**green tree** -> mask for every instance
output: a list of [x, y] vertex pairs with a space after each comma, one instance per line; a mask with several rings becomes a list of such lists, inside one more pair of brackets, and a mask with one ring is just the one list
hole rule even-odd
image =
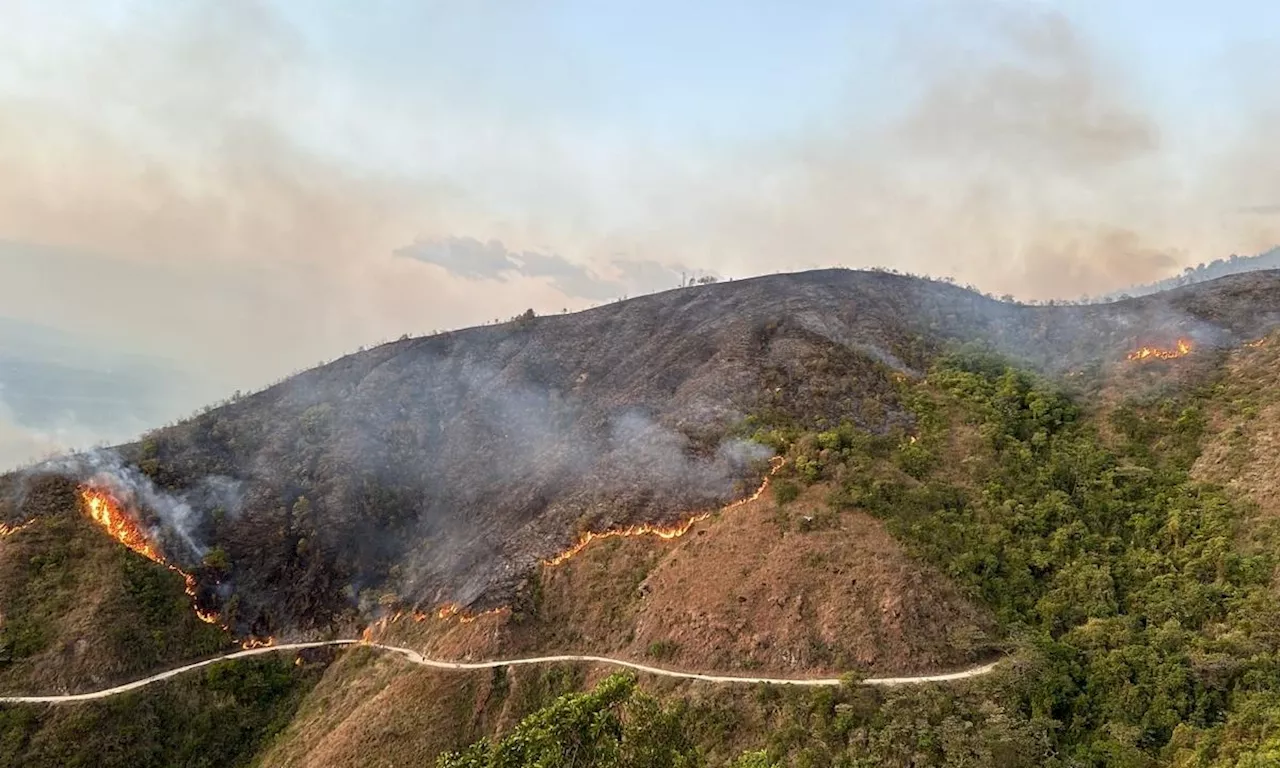
[[700, 768], [705, 762], [684, 733], [678, 711], [661, 706], [655, 699], [636, 690], [634, 675], [616, 674], [605, 679], [590, 692], [568, 694], [559, 698], [549, 706], [528, 716], [507, 736], [497, 742], [483, 739], [463, 750], [442, 755], [436, 764], [439, 768]]

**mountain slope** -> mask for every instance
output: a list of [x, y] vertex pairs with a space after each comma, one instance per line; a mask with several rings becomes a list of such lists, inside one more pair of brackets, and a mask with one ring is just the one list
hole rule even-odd
[[[886, 694], [855, 689], [797, 693], [644, 680], [645, 687], [678, 709], [691, 738], [721, 765], [745, 749], [764, 749], [779, 763], [909, 765], [1231, 765], [1265, 747], [1276, 722], [1275, 532], [1242, 498], [1266, 505], [1275, 335], [1280, 277], [1269, 273], [1227, 279], [1139, 300], [1092, 307], [1022, 307], [1000, 304], [945, 285], [886, 275], [834, 272], [777, 277], [662, 295], [586, 313], [390, 344], [316, 370], [110, 454], [74, 458], [5, 479], [4, 522], [36, 521], [0, 542], [23, 547], [12, 568], [37, 561], [60, 542], [40, 531], [97, 533], [82, 516], [74, 485], [107, 475], [133, 490], [130, 509], [171, 559], [199, 576], [201, 605], [216, 604], [237, 631], [339, 629], [454, 599], [509, 609], [480, 618], [386, 622], [374, 627], [440, 657], [495, 657], [520, 647], [651, 657], [676, 667], [917, 670], [954, 664], [967, 653], [1012, 652], [998, 673], [960, 685]], [[595, 674], [575, 665], [556, 672], [447, 676], [402, 671], [352, 654], [331, 667], [283, 732], [255, 756], [272, 764], [340, 764], [420, 762], [478, 736], [503, 733], [555, 692], [579, 689]], [[787, 459], [767, 496], [706, 518], [674, 541], [619, 537], [594, 542], [557, 567], [539, 564], [588, 532], [626, 523], [676, 521], [752, 491], [773, 452]], [[57, 623], [61, 647], [119, 618], [153, 628], [125, 609], [83, 620], [76, 601], [55, 595], [32, 602]], [[173, 607], [193, 622], [179, 576], [159, 566]], [[955, 342], [988, 341], [1025, 366], [969, 350], [944, 354]], [[148, 567], [154, 566], [101, 535], [96, 542]], [[1196, 478], [1236, 484], [1224, 490]]]
[[1232, 275], [1262, 270], [1272, 270], [1280, 268], [1280, 246], [1252, 256], [1233, 255], [1226, 259], [1220, 258], [1208, 263], [1201, 263], [1194, 267], [1187, 267], [1181, 275], [1151, 283], [1133, 286], [1111, 294], [1107, 297], [1113, 300], [1122, 296], [1136, 296], [1147, 295], [1180, 287]]
[[392, 605], [433, 607], [452, 600], [479, 608], [506, 603], [539, 560], [565, 548], [579, 532], [641, 521], [672, 521], [686, 511], [720, 504], [753, 488], [768, 454], [732, 437], [748, 417], [773, 414], [820, 426], [847, 421], [881, 432], [910, 418], [896, 398], [895, 377], [917, 375], [949, 343], [980, 339], [1052, 372], [1119, 359], [1136, 346], [1188, 337], [1201, 346], [1237, 343], [1277, 324], [1277, 273], [1253, 273], [1123, 303], [1082, 307], [1025, 307], [997, 302], [953, 286], [894, 275], [834, 270], [787, 275], [668, 292], [567, 316], [525, 319], [509, 324], [396, 342], [336, 361], [120, 449], [119, 454], [172, 497], [192, 499], [214, 476], [229, 490], [216, 509], [196, 502], [185, 520], [139, 509], [195, 544], [190, 552], [170, 553], [180, 563], [215, 549], [227, 564], [220, 585], [225, 618], [241, 633], [350, 626]]

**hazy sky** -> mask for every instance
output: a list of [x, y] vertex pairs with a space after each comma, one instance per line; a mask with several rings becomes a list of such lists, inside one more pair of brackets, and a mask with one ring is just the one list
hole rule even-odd
[[201, 383], [177, 399], [191, 405], [381, 339], [509, 317], [529, 307], [550, 313], [673, 285], [683, 269], [737, 277], [820, 266], [888, 266], [946, 276], [1026, 297], [1072, 297], [1166, 276], [1186, 265], [1272, 246], [1280, 232], [1280, 4], [1259, 2], [901, 2], [718, 0], [704, 2], [348, 0], [0, 0], [0, 316], [75, 334], [90, 345], [168, 359]]

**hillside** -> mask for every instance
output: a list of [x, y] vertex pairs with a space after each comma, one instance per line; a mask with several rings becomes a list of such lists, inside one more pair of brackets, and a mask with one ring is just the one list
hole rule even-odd
[[440, 658], [485, 658], [580, 652], [584, 648], [613, 657], [683, 669], [759, 675], [833, 677], [848, 672], [885, 676], [929, 673], [960, 668], [998, 655], [999, 639], [993, 618], [954, 587], [943, 574], [911, 557], [874, 517], [859, 513], [833, 514], [826, 504], [831, 488], [818, 484], [783, 504], [774, 493], [699, 522], [685, 535], [670, 541], [653, 536], [619, 537], [595, 541], [565, 563], [540, 566], [514, 608], [467, 623], [397, 620], [375, 628], [375, 639], [422, 648]]
[[[193, 570], [213, 551], [217, 591], [205, 580], [203, 590], [237, 632], [264, 634], [355, 626], [394, 606], [430, 610], [450, 601], [480, 609], [511, 601], [537, 562], [567, 547], [579, 532], [633, 523], [674, 521], [686, 510], [712, 507], [744, 494], [757, 483], [769, 452], [740, 439], [746, 419], [763, 415], [830, 427], [844, 421], [881, 433], [911, 420], [897, 396], [896, 377], [917, 377], [948, 344], [979, 339], [1050, 374], [1109, 365], [1143, 344], [1165, 345], [1185, 336], [1204, 350], [1252, 339], [1280, 321], [1274, 298], [1280, 274], [1254, 273], [1115, 304], [1078, 307], [1027, 307], [1000, 303], [953, 286], [889, 274], [835, 270], [785, 275], [671, 291], [568, 316], [547, 317], [392, 343], [344, 358], [121, 448], [117, 454], [158, 489], [138, 511], [167, 535], [169, 557]], [[53, 469], [88, 477], [105, 464], [97, 457]], [[31, 474], [4, 478], [11, 499]], [[10, 502], [3, 518], [22, 519]]]
[[[998, 304], [950, 286], [879, 274], [829, 272], [767, 278], [650, 297], [593, 311], [392, 344], [344, 359], [120, 449], [120, 456], [83, 456], [9, 478], [4, 521], [35, 521], [0, 540], [6, 587], [0, 631], [17, 631], [37, 615], [55, 641], [1, 673], [28, 692], [110, 678], [209, 652], [196, 641], [221, 631], [195, 619], [180, 575], [127, 551], [84, 520], [74, 483], [110, 475], [169, 558], [196, 576], [201, 609], [218, 609], [236, 632], [347, 632], [377, 618], [369, 633], [445, 659], [506, 658], [560, 651], [603, 653], [683, 670], [818, 675], [941, 671], [1002, 656], [997, 673], [970, 682], [897, 690], [780, 690], [643, 677], [633, 704], [652, 727], [719, 766], [762, 748], [757, 765], [1244, 766], [1273, 747], [1277, 670], [1273, 445], [1280, 275], [1260, 272], [1107, 306], [1026, 307]], [[570, 696], [604, 679], [607, 671], [582, 664], [443, 674], [355, 649], [292, 689], [267, 737], [246, 732], [242, 755], [266, 765], [419, 765], [479, 738], [510, 736], [586, 705]], [[168, 613], [149, 619], [123, 597], [89, 615], [80, 608], [85, 583], [112, 595], [107, 556], [157, 577]], [[71, 546], [73, 580], [52, 590], [31, 571], [60, 546]], [[62, 670], [81, 638], [96, 648], [101, 627], [132, 628], [126, 643]], [[667, 533], [595, 539], [553, 565], [584, 533], [643, 523]], [[0, 741], [56, 725], [7, 720]], [[430, 615], [452, 598], [493, 613]], [[164, 627], [192, 627], [187, 640], [156, 648]], [[194, 684], [186, 707], [226, 706]], [[172, 695], [166, 684], [137, 701]]]

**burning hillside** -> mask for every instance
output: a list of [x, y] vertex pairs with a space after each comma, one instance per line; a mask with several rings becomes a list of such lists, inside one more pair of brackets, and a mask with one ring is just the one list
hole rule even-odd
[[6, 538], [21, 531], [31, 525], [35, 521], [28, 521], [26, 522], [12, 525], [0, 523], [0, 539]]
[[[835, 270], [774, 276], [655, 295], [579, 313], [398, 341], [344, 358], [105, 454], [79, 457], [45, 469], [83, 480], [107, 470], [132, 490], [103, 484], [128, 513], [146, 508], [167, 538], [134, 541], [185, 565], [209, 550], [226, 554], [219, 576], [236, 587], [235, 630], [269, 626], [299, 632], [324, 632], [349, 620], [352, 606], [375, 605], [379, 594], [403, 592], [404, 604], [433, 614], [445, 603], [494, 606], [516, 598], [529, 564], [565, 561], [598, 537], [684, 535], [697, 520], [672, 521], [673, 510], [712, 510], [727, 498], [758, 456], [732, 439], [743, 419], [766, 413], [803, 425], [851, 422], [879, 431], [904, 425], [899, 379], [925, 371], [950, 344], [979, 340], [1050, 374], [1133, 353], [1134, 367], [1195, 352], [1260, 337], [1273, 327], [1272, 306], [1280, 275], [1257, 275], [1109, 305], [1036, 307], [997, 302], [952, 286], [892, 275]], [[580, 518], [626, 509], [622, 524], [580, 528]], [[188, 569], [200, 576], [202, 605], [216, 608], [203, 570]]]
[[727, 511], [756, 500], [767, 490], [773, 475], [779, 471], [785, 463], [785, 458], [775, 456], [771, 461], [771, 469], [755, 492], [748, 497], [739, 500], [717, 510], [709, 510], [695, 514], [680, 522], [668, 525], [641, 524], [598, 532], [584, 532], [572, 546], [563, 552], [544, 561], [545, 566], [558, 566], [583, 551], [588, 545], [597, 540], [616, 537], [631, 537], [652, 535], [665, 540], [675, 539], [687, 533], [695, 524], [708, 518], [717, 511]]
[[210, 624], [217, 624], [220, 618], [216, 612], [205, 610], [200, 607], [197, 595], [197, 581], [195, 577], [167, 561], [153, 542], [133, 518], [126, 514], [119, 503], [108, 491], [92, 486], [83, 486], [80, 490], [80, 496], [88, 516], [113, 538], [136, 553], [181, 575], [184, 579], [186, 592], [191, 599], [194, 611], [200, 620]]
[[1142, 347], [1128, 354], [1127, 359], [1133, 361], [1153, 360], [1157, 359], [1164, 360], [1180, 358], [1191, 353], [1193, 349], [1192, 341], [1185, 339], [1178, 339], [1174, 346], [1170, 348], [1147, 346]]

